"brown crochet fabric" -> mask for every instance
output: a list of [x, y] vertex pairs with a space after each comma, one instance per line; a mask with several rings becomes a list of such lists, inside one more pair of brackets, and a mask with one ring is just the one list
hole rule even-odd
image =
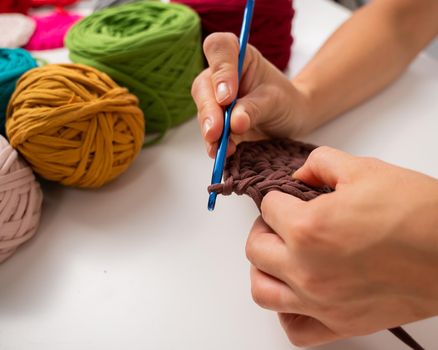
[[321, 194], [332, 191], [328, 188], [314, 188], [307, 185], [298, 180], [292, 179], [291, 175], [302, 166], [310, 153], [316, 146], [288, 139], [277, 139], [275, 140], [269, 140], [253, 142], [244, 142], [238, 145], [236, 152], [228, 159], [224, 171], [224, 184], [210, 185], [207, 191], [211, 192], [214, 191], [219, 194], [228, 195], [234, 192], [239, 195], [245, 194], [250, 196], [255, 202], [259, 209], [261, 204], [262, 199], [269, 191], [276, 190], [287, 193], [306, 201], [314, 198]]
[[[233, 192], [239, 195], [245, 194], [251, 197], [259, 208], [264, 195], [273, 190], [281, 191], [292, 195], [306, 201], [310, 200], [322, 194], [331, 192], [331, 188], [313, 188], [300, 181], [292, 179], [291, 175], [302, 166], [309, 155], [317, 146], [287, 139], [277, 139], [253, 142], [244, 142], [238, 145], [235, 153], [227, 159], [224, 171], [224, 183], [209, 186], [207, 191], [230, 196]], [[402, 327], [396, 327], [388, 330], [413, 350], [424, 350]]]

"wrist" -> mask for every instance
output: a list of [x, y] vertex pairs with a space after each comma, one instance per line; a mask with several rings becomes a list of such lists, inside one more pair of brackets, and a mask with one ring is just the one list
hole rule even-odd
[[297, 120], [299, 124], [296, 129], [298, 135], [304, 135], [309, 133], [321, 125], [321, 123], [318, 123], [317, 112], [315, 109], [315, 102], [313, 101], [313, 97], [308, 86], [305, 81], [301, 81], [297, 79], [293, 79], [291, 83], [293, 90], [293, 100], [291, 108], [292, 108], [292, 114], [295, 120]]
[[301, 121], [300, 135], [304, 135], [316, 129], [335, 116], [327, 114], [328, 110], [322, 101], [318, 101], [317, 94], [314, 93], [314, 90], [308, 79], [301, 79], [299, 75], [291, 81], [297, 95], [297, 99], [301, 102], [292, 107], [297, 109], [295, 112]]

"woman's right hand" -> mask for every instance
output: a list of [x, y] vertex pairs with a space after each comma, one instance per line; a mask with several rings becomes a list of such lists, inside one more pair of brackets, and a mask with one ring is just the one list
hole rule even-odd
[[309, 109], [306, 95], [291, 83], [286, 76], [269, 62], [252, 46], [248, 44], [239, 90], [238, 92], [238, 68], [239, 43], [236, 36], [230, 33], [214, 33], [206, 38], [204, 45], [204, 50], [209, 66], [195, 80], [192, 87], [192, 94], [198, 109], [198, 119], [209, 156], [213, 158], [216, 154], [219, 139], [223, 128], [224, 109], [238, 94], [238, 99], [231, 116], [231, 132], [228, 155], [234, 153], [236, 145], [243, 141], [251, 141], [273, 137], [294, 137], [306, 130], [305, 123]]

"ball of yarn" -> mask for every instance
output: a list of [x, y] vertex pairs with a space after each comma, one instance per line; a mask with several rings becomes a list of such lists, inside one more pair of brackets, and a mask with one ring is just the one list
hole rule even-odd
[[[265, 57], [281, 70], [287, 69], [291, 54], [291, 47], [293, 40], [291, 33], [292, 20], [294, 16], [294, 10], [292, 4], [292, 0], [256, 0], [254, 8], [254, 12], [249, 40]], [[203, 33], [204, 38], [214, 32], [233, 32], [237, 37], [240, 33], [241, 26], [246, 0], [172, 0], [172, 1], [185, 4], [193, 8], [201, 16]]]
[[25, 50], [17, 48], [19, 49], [0, 49], [0, 134], [4, 134], [5, 130], [5, 119], [6, 109], [10, 98], [15, 88], [17, 80], [27, 71], [37, 66], [36, 62], [29, 53]]
[[179, 124], [195, 115], [196, 110], [190, 92], [192, 82], [203, 68], [200, 37], [200, 25], [199, 18], [195, 12], [184, 5], [164, 3], [156, 1], [140, 1], [98, 11], [78, 22], [69, 32], [66, 38], [66, 45], [69, 49], [71, 61], [93, 66], [107, 73], [120, 84], [126, 87], [140, 99], [140, 105], [145, 115], [149, 133], [156, 134], [155, 142], [162, 136], [168, 128]]
[[0, 135], [0, 264], [11, 256], [20, 245], [32, 238], [38, 227], [41, 213], [42, 193], [39, 185], [35, 179], [31, 169], [24, 162], [3, 136]]
[[57, 9], [54, 13], [44, 16], [34, 16], [32, 17], [36, 24], [36, 30], [27, 44], [25, 48], [29, 50], [46, 50], [64, 47], [64, 38], [68, 30], [78, 21], [83, 17], [79, 15], [69, 13], [61, 9]]
[[0, 47], [5, 48], [17, 48], [26, 45], [31, 37], [35, 30], [36, 25], [34, 20], [27, 16], [17, 13], [11, 14], [0, 14]]
[[32, 7], [49, 6], [49, 5], [58, 6], [63, 7], [61, 6], [66, 6], [71, 5], [77, 2], [79, 0], [30, 0], [31, 4]]
[[138, 99], [125, 88], [120, 87], [105, 74], [93, 68], [76, 64], [63, 64], [61, 65], [48, 65], [31, 70], [20, 79], [8, 106], [6, 128], [11, 145], [19, 151], [39, 175], [49, 180], [56, 181], [66, 185], [88, 188], [97, 188], [112, 180], [126, 170], [141, 149], [144, 137], [144, 118], [142, 112], [138, 107]]
[[0, 0], [0, 13], [21, 13], [26, 14], [31, 6], [31, 0]]

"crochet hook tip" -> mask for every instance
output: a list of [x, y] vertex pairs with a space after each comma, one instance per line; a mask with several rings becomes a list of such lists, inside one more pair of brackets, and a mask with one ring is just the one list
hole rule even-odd
[[208, 209], [209, 211], [213, 211], [215, 207], [216, 199], [217, 195], [216, 192], [211, 192], [209, 196], [208, 205]]

